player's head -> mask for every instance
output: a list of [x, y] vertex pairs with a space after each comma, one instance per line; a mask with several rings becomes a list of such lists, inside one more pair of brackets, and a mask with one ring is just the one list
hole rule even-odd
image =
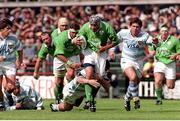
[[136, 18], [131, 18], [130, 21], [130, 25], [131, 33], [133, 36], [137, 36], [138, 35], [140, 31], [142, 26], [142, 22], [139, 18], [135, 17]]
[[10, 19], [5, 18], [1, 20], [0, 21], [0, 28], [1, 36], [5, 37], [8, 36], [11, 31], [11, 28], [13, 24], [12, 21], [8, 20]]
[[58, 24], [58, 28], [59, 28], [61, 32], [68, 29], [68, 26], [69, 22], [67, 18], [63, 17], [61, 17], [60, 19], [59, 17]]
[[102, 20], [101, 17], [100, 17], [97, 15], [92, 15], [91, 17], [90, 15], [89, 21], [90, 27], [94, 33], [95, 32], [98, 31], [98, 30], [100, 26], [101, 20]]
[[168, 27], [164, 25], [164, 27], [163, 25], [160, 29], [160, 33], [161, 39], [166, 40], [169, 36], [169, 31]]
[[52, 40], [49, 33], [45, 32], [44, 31], [41, 35], [41, 40], [48, 46], [50, 46], [52, 42]]
[[70, 25], [70, 30], [69, 28], [71, 38], [77, 37], [76, 36], [80, 28], [79, 24], [73, 23]]

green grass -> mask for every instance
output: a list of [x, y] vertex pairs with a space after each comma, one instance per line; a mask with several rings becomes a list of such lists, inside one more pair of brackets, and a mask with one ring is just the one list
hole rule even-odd
[[180, 101], [178, 100], [165, 100], [163, 101], [163, 105], [159, 106], [155, 105], [155, 101], [154, 100], [144, 99], [141, 100], [141, 109], [137, 110], [133, 109], [133, 104], [132, 106], [132, 110], [129, 112], [125, 111], [125, 110], [123, 106], [123, 100], [121, 99], [97, 99], [97, 110], [94, 114], [88, 110], [83, 110], [82, 108], [83, 104], [79, 107], [75, 107], [72, 111], [66, 112], [51, 112], [49, 106], [50, 102], [54, 101], [52, 100], [45, 100], [45, 110], [38, 111], [34, 110], [18, 110], [10, 111], [0, 112], [0, 119], [3, 120], [54, 120], [103, 120], [148, 120], [146, 119], [155, 120], [169, 120], [180, 119]]

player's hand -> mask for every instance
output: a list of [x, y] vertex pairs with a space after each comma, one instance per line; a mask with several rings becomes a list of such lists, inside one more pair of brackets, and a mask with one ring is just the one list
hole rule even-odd
[[36, 73], [34, 73], [33, 76], [36, 80], [37, 79], [39, 78], [39, 75]]
[[70, 65], [71, 68], [76, 69], [81, 67], [81, 63], [74, 63]]
[[3, 62], [4, 60], [4, 56], [0, 56], [0, 62]]
[[177, 55], [175, 54], [173, 54], [169, 56], [171, 58], [169, 59], [175, 60]]
[[97, 80], [93, 79], [89, 80], [88, 79], [88, 84], [89, 84], [96, 88], [100, 87], [100, 83], [97, 82]]
[[108, 56], [109, 56], [111, 60], [115, 60], [116, 56], [115, 57], [115, 52], [113, 51], [109, 51]]
[[16, 109], [22, 109], [23, 108], [21, 103], [16, 103]]
[[81, 46], [83, 42], [84, 41], [80, 38], [77, 38], [76, 43], [75, 44], [79, 46]]
[[79, 46], [82, 44], [82, 40], [78, 37], [76, 37], [72, 39], [72, 43]]
[[158, 38], [153, 38], [152, 41], [153, 44], [158, 44], [159, 43]]
[[180, 54], [178, 53], [170, 55], [170, 59], [175, 60], [175, 59], [179, 60], [179, 58]]
[[180, 60], [180, 55], [177, 55], [176, 58], [176, 60]]

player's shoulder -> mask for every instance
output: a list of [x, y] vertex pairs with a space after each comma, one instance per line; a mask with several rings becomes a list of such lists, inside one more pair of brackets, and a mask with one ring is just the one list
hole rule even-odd
[[140, 31], [139, 35], [142, 36], [149, 36], [149, 33], [144, 31]]
[[172, 35], [171, 34], [170, 39], [173, 41], [178, 41], [179, 43], [179, 39], [176, 37]]
[[84, 24], [83, 25], [81, 28], [82, 29], [88, 29], [90, 25], [90, 24], [91, 23], [87, 22]]
[[56, 29], [54, 29], [51, 33], [52, 36], [53, 34], [57, 33], [58, 29], [57, 27]]
[[128, 29], [121, 29], [118, 33], [118, 35], [123, 36], [129, 35], [130, 34], [130, 30]]

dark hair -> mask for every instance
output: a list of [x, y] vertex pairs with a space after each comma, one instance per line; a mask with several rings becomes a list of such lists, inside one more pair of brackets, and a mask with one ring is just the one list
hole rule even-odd
[[11, 28], [13, 24], [12, 21], [11, 22], [8, 18], [4, 18], [0, 20], [0, 29], [3, 29], [7, 27], [7, 26], [11, 26]]
[[142, 21], [137, 17], [133, 18], [131, 18], [130, 21], [130, 27], [133, 23], [137, 23], [141, 28], [142, 26]]
[[70, 25], [70, 29], [79, 30], [80, 28], [79, 24], [73, 23]]
[[43, 32], [42, 31], [41, 36], [48, 34], [50, 36], [51, 36], [49, 32]]
[[170, 28], [166, 25], [168, 24], [164, 24], [160, 27], [162, 28], [164, 27], [168, 29]]

